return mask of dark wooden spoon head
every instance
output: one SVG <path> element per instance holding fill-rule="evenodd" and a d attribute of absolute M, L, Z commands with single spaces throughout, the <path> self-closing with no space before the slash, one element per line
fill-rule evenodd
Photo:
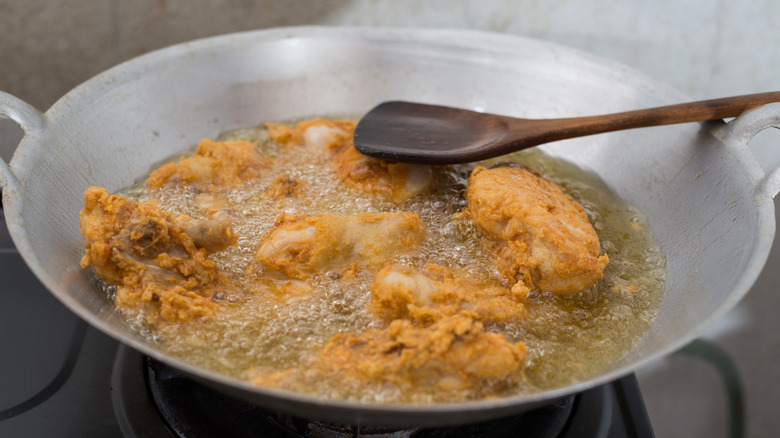
<path fill-rule="evenodd" d="M 451 164 L 475 161 L 491 157 L 491 147 L 502 142 L 509 131 L 503 117 L 450 107 L 398 101 L 383 102 L 371 110 L 359 121 L 354 134 L 354 144 L 358 151 L 367 155 L 392 161 L 423 164 Z"/>

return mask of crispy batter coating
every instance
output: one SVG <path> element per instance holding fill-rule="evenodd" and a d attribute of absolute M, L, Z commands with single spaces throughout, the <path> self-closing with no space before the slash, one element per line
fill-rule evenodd
<path fill-rule="evenodd" d="M 288 174 L 284 173 L 279 175 L 272 180 L 264 193 L 268 197 L 280 201 L 300 197 L 305 192 L 308 185 L 302 180 L 290 177 Z"/>
<path fill-rule="evenodd" d="M 80 225 L 86 251 L 81 261 L 82 267 L 92 266 L 96 274 L 107 283 L 117 285 L 115 304 L 121 308 L 135 308 L 145 306 L 155 310 L 164 320 L 182 321 L 197 317 L 214 315 L 215 304 L 210 298 L 218 290 L 232 287 L 229 281 L 206 255 L 211 251 L 220 250 L 236 242 L 229 221 L 202 222 L 183 216 L 176 216 L 161 210 L 151 202 L 137 203 L 117 195 L 109 195 L 104 188 L 92 187 L 85 191 L 83 208 L 80 213 Z"/>
<path fill-rule="evenodd" d="M 245 141 L 236 141 L 216 142 L 204 138 L 199 144 L 197 151 L 193 156 L 186 158 L 182 157 L 179 161 L 166 164 L 152 172 L 146 182 L 147 188 L 160 188 L 169 186 L 190 185 L 211 191 L 220 186 L 238 185 L 258 178 L 262 170 L 270 166 L 272 162 L 271 158 L 264 154 L 252 143 Z"/>
<path fill-rule="evenodd" d="M 352 264 L 357 263 L 366 268 L 375 269 L 391 260 L 395 255 L 409 251 L 425 239 L 427 228 L 417 214 L 406 212 L 391 213 L 364 213 L 347 217 L 325 214 L 311 215 L 281 215 L 260 243 L 250 272 L 257 272 L 264 269 L 267 273 L 276 272 L 291 278 L 302 279 L 310 278 L 314 274 L 353 268 Z"/>
<path fill-rule="evenodd" d="M 407 199 L 424 191 L 428 186 L 432 178 L 432 171 L 429 166 L 413 165 L 405 163 L 396 163 L 367 156 L 357 151 L 351 142 L 336 148 L 331 148 L 331 165 L 343 183 L 364 192 L 380 195 L 387 199 L 397 202 Z"/>
<path fill-rule="evenodd" d="M 258 377 L 253 380 L 256 385 L 287 388 L 305 379 L 318 380 L 337 377 L 341 381 L 394 387 L 404 392 L 423 390 L 460 391 L 470 389 L 487 393 L 517 383 L 521 380 L 526 348 L 523 343 L 510 343 L 503 334 L 484 332 L 482 324 L 464 315 L 454 315 L 441 318 L 432 325 L 420 327 L 407 320 L 395 320 L 385 329 L 370 329 L 361 334 L 347 333 L 334 336 L 304 374 L 295 369 Z"/>
<path fill-rule="evenodd" d="M 294 128 L 285 125 L 273 123 L 266 124 L 271 139 L 284 146 L 301 146 L 325 152 L 329 159 L 330 166 L 345 185 L 367 193 L 381 196 L 386 199 L 398 202 L 423 192 L 429 185 L 432 179 L 432 170 L 430 166 L 411 165 L 404 163 L 395 163 L 366 156 L 358 152 L 353 146 L 354 123 L 345 121 L 335 121 L 318 118 L 297 123 Z"/>
<path fill-rule="evenodd" d="M 268 122 L 264 124 L 271 139 L 282 147 L 296 148 L 301 147 L 316 149 L 323 151 L 351 141 L 356 124 L 349 121 L 332 120 L 320 118 L 315 118 L 299 122 L 293 126 L 280 123 Z"/>
<path fill-rule="evenodd" d="M 509 288 L 494 284 L 487 284 L 468 279 L 449 268 L 434 264 L 427 264 L 420 270 L 415 268 L 391 265 L 380 270 L 371 286 L 371 298 L 369 309 L 387 321 L 401 318 L 426 323 L 459 313 L 467 313 L 479 321 L 490 322 L 501 322 L 516 321 L 526 316 L 526 310 L 523 304 L 525 296 L 514 292 Z"/>
<path fill-rule="evenodd" d="M 497 257 L 497 266 L 505 281 L 515 285 L 516 290 L 521 291 L 527 288 L 566 294 L 584 290 L 601 278 L 608 261 L 607 254 L 599 256 L 600 248 L 599 238 L 589 221 L 585 210 L 559 187 L 545 178 L 525 168 L 504 166 L 490 169 L 478 167 L 471 173 L 466 192 L 467 206 L 461 216 L 468 216 L 491 242 Z"/>

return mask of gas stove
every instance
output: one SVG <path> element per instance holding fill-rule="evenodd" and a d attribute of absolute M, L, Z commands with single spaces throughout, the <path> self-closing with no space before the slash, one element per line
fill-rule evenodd
<path fill-rule="evenodd" d="M 653 433 L 636 378 L 632 375 L 529 412 L 478 424 L 432 429 L 395 429 L 335 424 L 283 414 L 225 396 L 188 378 L 171 368 L 122 345 L 83 322 L 52 297 L 28 269 L 14 248 L 6 229 L 4 217 L 0 216 L 0 276 L 4 280 L 0 292 L 3 304 L 0 308 L 0 346 L 6 353 L 0 365 L 0 437 L 56 436 L 61 437 L 196 438 L 222 436 L 283 438 L 300 437 L 324 438 L 361 437 L 473 438 L 510 436 L 557 437 L 652 437 Z"/>

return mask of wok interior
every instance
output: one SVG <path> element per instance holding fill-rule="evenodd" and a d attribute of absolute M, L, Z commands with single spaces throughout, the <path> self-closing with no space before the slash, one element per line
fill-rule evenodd
<path fill-rule="evenodd" d="M 55 295 L 83 318 L 127 344 L 174 364 L 183 365 L 139 340 L 115 314 L 78 263 L 84 251 L 77 221 L 84 189 L 94 184 L 115 192 L 144 176 L 153 166 L 206 138 L 232 128 L 251 126 L 265 120 L 284 120 L 321 115 L 358 115 L 383 100 L 400 99 L 450 105 L 510 115 L 537 118 L 589 115 L 683 101 L 686 97 L 623 68 L 561 47 L 529 40 L 471 33 L 307 29 L 232 35 L 169 48 L 116 67 L 73 90 L 48 111 L 49 122 L 43 135 L 26 137 L 11 166 L 23 184 L 23 193 L 6 193 L 7 215 L 19 211 L 26 235 L 13 237 L 30 242 L 24 257 Z M 543 148 L 596 173 L 622 198 L 645 212 L 667 258 L 667 287 L 660 314 L 645 338 L 611 372 L 563 390 L 465 406 L 466 411 L 516 411 L 605 381 L 668 352 L 694 337 L 711 317 L 721 313 L 745 293 L 762 266 L 761 238 L 768 233 L 765 202 L 747 193 L 763 175 L 744 145 L 724 145 L 710 133 L 715 125 L 690 124 L 628 131 L 556 143 Z M 281 409 L 294 409 L 300 403 L 296 396 L 259 391 L 182 366 L 234 394 L 261 403 L 272 401 Z M 338 419 L 367 421 L 401 412 L 399 418 L 424 418 L 426 409 L 365 408 L 334 403 L 332 411 Z M 331 415 L 328 404 L 316 403 L 323 415 Z M 438 422 L 448 422 L 443 415 L 427 416 Z M 473 420 L 462 416 L 449 422 Z"/>

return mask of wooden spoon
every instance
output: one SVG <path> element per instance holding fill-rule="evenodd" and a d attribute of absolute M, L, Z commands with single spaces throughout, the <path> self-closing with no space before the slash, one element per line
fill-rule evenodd
<path fill-rule="evenodd" d="M 354 146 L 364 154 L 392 161 L 425 164 L 453 164 L 483 160 L 553 141 L 625 129 L 736 117 L 746 111 L 768 103 L 780 101 L 780 92 L 769 92 L 687 103 L 597 116 L 556 119 L 522 119 L 442 106 L 400 101 L 385 102 L 372 109 L 359 121 L 354 134 Z"/>

